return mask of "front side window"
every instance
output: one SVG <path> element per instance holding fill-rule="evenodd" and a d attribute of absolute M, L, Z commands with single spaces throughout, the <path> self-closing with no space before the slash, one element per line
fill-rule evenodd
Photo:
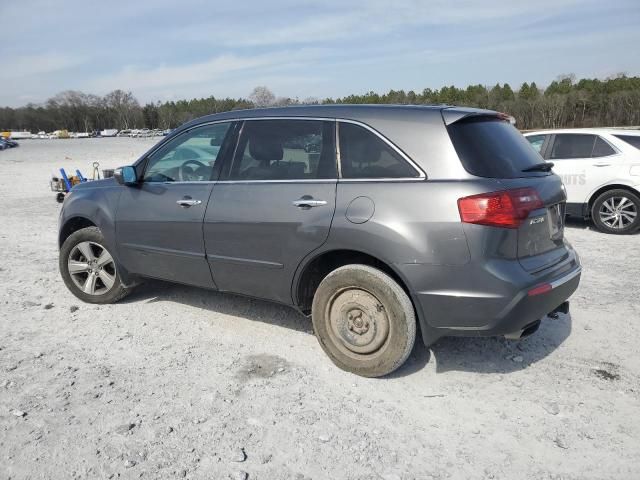
<path fill-rule="evenodd" d="M 546 139 L 546 135 L 533 135 L 531 136 L 527 136 L 526 138 L 534 149 L 537 151 L 535 152 L 541 153 L 541 150 L 544 143 Z"/>
<path fill-rule="evenodd" d="M 555 139 L 550 158 L 553 159 L 570 159 L 591 158 L 596 137 L 595 135 L 589 134 L 556 134 Z"/>
<path fill-rule="evenodd" d="M 334 135 L 335 129 L 333 121 L 294 119 L 292 120 L 258 120 L 246 121 L 243 126 L 230 175 L 230 180 L 298 180 L 331 179 L 336 178 L 336 165 Z"/>
<path fill-rule="evenodd" d="M 340 158 L 342 177 L 348 179 L 402 178 L 417 178 L 421 175 L 393 148 L 374 133 L 358 125 L 342 122 L 339 124 L 340 148 Z"/>
<path fill-rule="evenodd" d="M 219 168 L 218 159 L 223 142 L 229 130 L 231 123 L 219 123 L 195 128 L 175 138 L 150 156 L 144 176 L 144 182 L 206 181 L 212 180 Z"/>

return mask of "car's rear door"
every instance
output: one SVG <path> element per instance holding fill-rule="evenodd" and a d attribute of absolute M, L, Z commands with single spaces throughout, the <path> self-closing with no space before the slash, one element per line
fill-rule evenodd
<path fill-rule="evenodd" d="M 123 187 L 119 202 L 116 218 L 117 247 L 120 259 L 126 269 L 135 274 L 204 287 L 215 287 L 205 255 L 202 225 L 205 211 L 214 184 L 219 174 L 220 164 L 232 136 L 232 122 L 207 125 L 193 128 L 170 140 L 147 158 L 141 180 L 136 185 Z"/>
<path fill-rule="evenodd" d="M 204 234 L 207 256 L 218 289 L 287 303 L 291 303 L 291 282 L 296 269 L 303 258 L 324 243 L 328 235 L 334 213 L 337 177 L 334 121 L 310 119 L 270 119 L 246 120 L 242 125 L 234 156 L 213 191 L 204 219 Z"/>
<path fill-rule="evenodd" d="M 615 157 L 617 153 L 610 144 L 598 135 L 583 133 L 558 133 L 553 136 L 545 157 L 554 163 L 554 170 L 562 179 L 567 191 L 567 203 L 572 204 L 583 204 L 587 202 L 592 191 L 602 184 L 606 183 L 606 179 L 611 177 L 615 167 Z"/>

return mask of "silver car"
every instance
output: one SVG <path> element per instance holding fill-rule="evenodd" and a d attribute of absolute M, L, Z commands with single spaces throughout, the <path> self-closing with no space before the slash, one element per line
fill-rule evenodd
<path fill-rule="evenodd" d="M 547 313 L 568 312 L 568 299 L 578 286 L 581 269 L 577 254 L 563 236 L 566 197 L 560 180 L 504 115 L 493 111 L 441 106 L 394 106 L 330 105 L 237 111 L 203 117 L 178 128 L 131 165 L 116 170 L 115 178 L 79 184 L 68 195 L 61 210 L 59 235 L 61 276 L 72 293 L 88 303 L 111 303 L 123 298 L 137 283 L 149 277 L 280 302 L 310 315 L 319 344 L 338 367 L 360 375 L 374 377 L 388 374 L 401 366 L 412 350 L 419 323 L 423 343 L 428 345 L 447 335 L 521 337 L 534 332 Z"/>

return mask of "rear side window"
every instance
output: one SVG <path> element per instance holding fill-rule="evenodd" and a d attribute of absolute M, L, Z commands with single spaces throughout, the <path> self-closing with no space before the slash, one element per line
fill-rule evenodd
<path fill-rule="evenodd" d="M 473 117 L 453 123 L 447 127 L 450 137 L 462 164 L 466 171 L 475 176 L 494 178 L 515 178 L 519 177 L 548 175 L 548 172 L 524 172 L 522 171 L 544 161 L 540 155 L 533 149 L 528 141 L 509 123 L 494 117 Z"/>
<path fill-rule="evenodd" d="M 640 149 L 640 135 L 637 136 L 633 135 L 614 135 L 615 137 L 620 139 L 638 149 Z"/>
<path fill-rule="evenodd" d="M 336 179 L 337 175 L 334 136 L 335 138 L 335 125 L 333 121 L 302 120 L 264 120 L 246 121 L 242 129 L 230 176 L 231 180 L 293 180 L 316 179 Z"/>
<path fill-rule="evenodd" d="M 340 121 L 339 127 L 340 145 L 340 158 L 342 177 L 348 179 L 403 178 L 420 178 L 420 173 L 412 166 L 396 151 L 388 144 L 372 132 L 360 126 Z"/>

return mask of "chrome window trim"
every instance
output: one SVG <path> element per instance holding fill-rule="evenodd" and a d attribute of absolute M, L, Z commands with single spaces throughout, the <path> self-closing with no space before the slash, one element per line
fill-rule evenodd
<path fill-rule="evenodd" d="M 241 184 L 264 183 L 272 183 L 276 184 L 281 183 L 320 183 L 325 184 L 336 183 L 338 179 L 334 178 L 335 179 L 293 179 L 271 180 L 221 180 L 214 183 L 223 184 Z"/>
<path fill-rule="evenodd" d="M 426 177 L 400 177 L 396 178 L 342 178 L 337 181 L 340 183 L 367 183 L 385 182 L 389 183 L 396 182 L 400 183 L 423 182 L 426 180 Z"/>
<path fill-rule="evenodd" d="M 334 133 L 335 139 L 336 156 L 337 168 L 337 176 L 339 180 L 342 179 L 342 175 L 341 154 L 340 147 L 339 124 L 341 122 L 335 121 L 335 135 Z"/>
<path fill-rule="evenodd" d="M 236 184 L 259 183 L 320 183 L 325 184 L 336 183 L 338 179 L 301 179 L 265 180 L 225 180 L 181 181 L 169 182 L 165 181 L 149 182 L 142 182 L 146 184 L 152 184 L 173 185 L 178 184 L 182 185 L 189 184 L 195 184 L 199 185 L 208 184 Z M 392 181 L 396 179 L 388 179 Z"/>
<path fill-rule="evenodd" d="M 195 129 L 213 124 L 268 120 L 294 120 L 331 121 L 336 123 L 336 136 L 335 140 L 336 146 L 337 178 L 327 179 L 260 180 L 233 180 L 199 181 L 151 182 L 143 182 L 148 183 L 186 184 L 193 183 L 201 184 L 206 183 L 241 183 L 245 184 L 252 183 L 333 183 L 338 182 L 342 183 L 361 182 L 414 182 L 426 180 L 427 176 L 419 166 L 399 148 L 378 131 L 361 121 L 341 118 L 297 116 L 263 116 L 261 117 L 232 118 L 209 121 L 192 126 L 160 143 L 156 147 L 146 154 L 145 158 L 149 157 L 171 140 Z M 346 179 L 342 177 L 339 144 L 339 126 L 341 122 L 357 125 L 364 128 L 377 136 L 412 166 L 417 173 L 418 177 L 382 178 L 360 178 Z M 235 158 L 238 142 L 235 143 L 232 162 Z M 244 127 L 244 122 L 238 135 L 238 140 Z"/>

